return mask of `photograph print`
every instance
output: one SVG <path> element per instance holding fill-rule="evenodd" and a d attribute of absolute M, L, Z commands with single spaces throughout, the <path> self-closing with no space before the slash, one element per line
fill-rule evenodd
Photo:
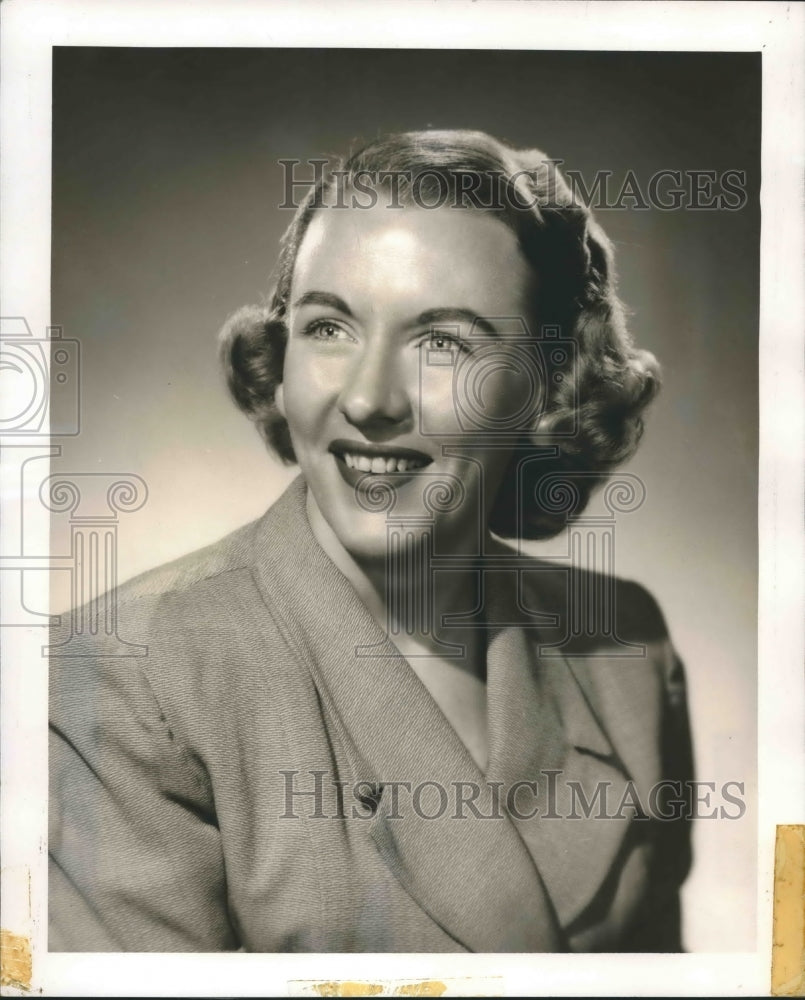
<path fill-rule="evenodd" d="M 316 48 L 165 48 L 53 47 L 52 314 L 66 363 L 80 354 L 80 395 L 53 388 L 51 426 L 62 445 L 38 491 L 51 515 L 52 607 L 60 619 L 50 632 L 49 951 L 58 952 L 663 953 L 752 951 L 756 932 L 758 319 L 761 59 L 759 53 Z"/>

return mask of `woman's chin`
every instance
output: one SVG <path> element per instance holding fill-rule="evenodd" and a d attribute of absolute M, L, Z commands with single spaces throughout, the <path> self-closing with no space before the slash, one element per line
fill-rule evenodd
<path fill-rule="evenodd" d="M 398 571 L 406 565 L 410 555 L 420 564 L 419 553 L 455 553 L 461 550 L 475 550 L 480 542 L 478 500 L 471 490 L 454 509 L 439 511 L 432 509 L 437 501 L 454 500 L 438 482 L 414 476 L 395 484 L 392 492 L 389 478 L 378 476 L 376 481 L 362 482 L 360 489 L 346 490 L 342 483 L 318 483 L 308 491 L 308 514 L 315 535 L 326 552 L 338 563 L 339 552 L 347 554 L 351 559 L 368 569 L 372 565 L 396 564 Z M 429 506 L 422 495 L 429 490 L 431 494 Z"/>

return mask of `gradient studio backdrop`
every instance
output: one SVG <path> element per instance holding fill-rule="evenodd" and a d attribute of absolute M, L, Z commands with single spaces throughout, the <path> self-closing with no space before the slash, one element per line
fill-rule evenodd
<path fill-rule="evenodd" d="M 621 287 L 637 342 L 655 352 L 664 365 L 665 389 L 650 413 L 643 445 L 628 467 L 647 484 L 646 504 L 618 522 L 617 572 L 645 583 L 658 598 L 688 672 L 699 779 L 745 782 L 750 809 L 741 821 L 701 820 L 695 834 L 696 863 L 684 895 L 687 948 L 699 951 L 754 950 L 755 905 L 756 637 L 756 529 L 760 95 L 760 54 L 329 50 L 197 50 L 61 48 L 54 50 L 52 320 L 82 344 L 81 434 L 64 442 L 52 471 L 131 472 L 147 481 L 150 498 L 139 512 L 120 516 L 120 579 L 201 546 L 260 514 L 295 474 L 267 455 L 255 431 L 229 400 L 217 367 L 215 335 L 229 312 L 264 295 L 288 212 L 281 212 L 282 176 L 277 160 L 341 153 L 351 142 L 387 131 L 431 127 L 482 128 L 519 146 L 537 146 L 580 172 L 589 185 L 597 169 L 611 170 L 616 183 L 631 168 L 643 186 L 659 169 L 742 169 L 749 175 L 749 201 L 741 211 L 601 210 L 598 217 L 617 245 Z M 54 518 L 53 553 L 69 552 L 69 523 L 63 514 Z M 69 603 L 67 574 L 55 573 L 55 610 Z"/>

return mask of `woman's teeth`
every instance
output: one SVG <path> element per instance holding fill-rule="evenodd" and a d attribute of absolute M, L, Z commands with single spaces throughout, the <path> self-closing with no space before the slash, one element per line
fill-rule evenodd
<path fill-rule="evenodd" d="M 396 472 L 404 472 L 423 467 L 427 462 L 425 460 L 397 458 L 393 457 L 384 458 L 379 456 L 371 458 L 367 456 L 344 453 L 343 458 L 348 467 L 363 472 L 378 474 Z"/>

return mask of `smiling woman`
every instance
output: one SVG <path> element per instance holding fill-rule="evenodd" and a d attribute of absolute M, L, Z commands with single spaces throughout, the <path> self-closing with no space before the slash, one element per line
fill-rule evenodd
<path fill-rule="evenodd" d="M 453 393 L 454 373 L 450 351 L 472 357 L 491 348 L 497 361 L 484 383 L 485 415 L 496 421 L 523 407 L 530 396 L 529 372 L 519 369 L 510 344 L 496 330 L 493 319 L 530 315 L 534 284 L 513 232 L 490 215 L 473 211 L 428 210 L 416 207 L 394 212 L 381 204 L 369 210 L 322 211 L 315 217 L 300 246 L 293 277 L 283 380 L 276 393 L 277 410 L 287 419 L 294 452 L 309 488 L 308 509 L 315 534 L 321 535 L 325 521 L 348 553 L 386 565 L 386 517 L 355 503 L 355 489 L 371 489 L 374 475 L 386 473 L 398 447 L 408 474 L 404 482 L 398 472 L 390 482 L 396 493 L 395 516 L 423 516 L 422 480 L 408 462 L 465 485 L 465 502 L 436 518 L 436 529 L 451 552 L 477 547 L 479 517 L 491 507 L 513 450 L 480 426 L 462 430 Z M 483 331 L 473 325 L 478 317 L 486 318 Z M 460 453 L 450 452 L 449 444 L 460 445 Z"/>
<path fill-rule="evenodd" d="M 687 783 L 691 760 L 682 671 L 653 598 L 635 584 L 522 556 L 518 541 L 554 536 L 581 514 L 592 490 L 637 447 L 643 410 L 659 386 L 655 359 L 632 346 L 615 292 L 610 243 L 543 153 L 513 150 L 480 132 L 422 132 L 381 139 L 324 173 L 298 210 L 283 240 L 276 288 L 267 308 L 249 307 L 233 316 L 222 334 L 222 355 L 232 394 L 283 460 L 298 463 L 301 475 L 264 517 L 209 548 L 140 578 L 118 592 L 115 612 L 149 653 L 140 662 L 87 654 L 53 670 L 52 947 L 81 950 L 438 951 L 680 950 L 679 889 L 689 867 Z"/>

